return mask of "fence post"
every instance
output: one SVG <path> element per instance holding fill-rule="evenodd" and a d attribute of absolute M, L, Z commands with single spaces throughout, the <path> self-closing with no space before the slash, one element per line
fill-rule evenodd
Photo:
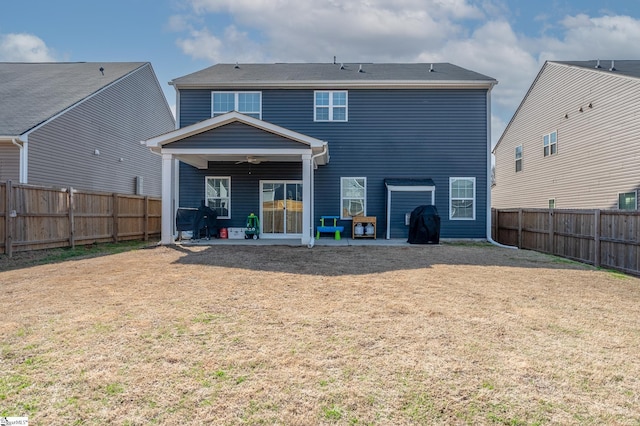
<path fill-rule="evenodd" d="M 71 249 L 75 248 L 75 221 L 74 216 L 75 204 L 73 192 L 73 188 L 69 186 L 68 191 L 68 206 L 69 228 L 69 242 Z"/>
<path fill-rule="evenodd" d="M 522 245 L 523 240 L 522 238 L 523 218 L 523 209 L 519 207 L 518 212 L 518 248 L 523 248 Z"/>
<path fill-rule="evenodd" d="M 494 221 L 494 225 L 492 231 L 493 234 L 492 237 L 495 241 L 500 242 L 499 229 L 499 211 L 496 209 L 492 209 L 494 216 L 495 220 Z"/>
<path fill-rule="evenodd" d="M 6 181 L 5 202 L 5 206 L 6 210 L 5 215 L 5 253 L 8 257 L 12 257 L 12 243 L 13 237 L 12 233 L 14 217 L 12 206 L 12 180 Z"/>
<path fill-rule="evenodd" d="M 549 223 L 549 237 L 548 248 L 548 252 L 552 254 L 555 254 L 554 247 L 554 220 L 553 209 L 549 209 L 549 215 L 548 213 Z"/>
<path fill-rule="evenodd" d="M 145 196 L 144 199 L 144 241 L 148 241 L 149 235 L 149 196 Z"/>
<path fill-rule="evenodd" d="M 601 228 L 600 230 L 601 224 L 601 211 L 597 208 L 594 215 L 595 224 L 594 235 L 594 266 L 599 268 L 601 259 L 601 243 L 600 238 Z"/>
<path fill-rule="evenodd" d="M 113 207 L 112 205 L 113 219 L 113 237 L 114 243 L 117 243 L 118 241 L 119 226 L 118 225 L 118 195 L 117 193 L 113 193 L 112 198 Z"/>

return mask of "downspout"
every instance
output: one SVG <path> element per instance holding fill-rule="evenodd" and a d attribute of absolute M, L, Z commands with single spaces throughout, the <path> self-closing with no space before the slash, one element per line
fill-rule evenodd
<path fill-rule="evenodd" d="M 501 248 L 518 249 L 518 247 L 505 245 L 493 240 L 491 234 L 491 189 L 491 87 L 487 92 L 487 180 L 487 194 L 486 229 L 486 238 L 488 242 Z"/>
<path fill-rule="evenodd" d="M 315 159 L 326 154 L 328 146 L 326 142 L 323 147 L 323 151 L 311 157 L 311 169 L 310 184 L 311 188 L 310 213 L 311 217 L 310 226 L 309 232 L 311 237 L 309 242 L 307 246 L 309 249 L 313 248 L 315 244 L 314 225 L 314 202 L 315 196 L 314 189 L 315 163 Z"/>
<path fill-rule="evenodd" d="M 19 156 L 20 160 L 19 175 L 19 179 L 20 183 L 27 184 L 27 175 L 28 177 L 27 170 L 28 165 L 27 158 L 27 141 L 22 141 L 19 137 L 17 138 L 11 138 L 12 143 L 18 147 L 20 154 Z"/>

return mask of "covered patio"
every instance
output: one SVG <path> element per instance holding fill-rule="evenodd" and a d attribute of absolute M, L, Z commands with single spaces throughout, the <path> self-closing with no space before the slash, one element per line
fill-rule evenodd
<path fill-rule="evenodd" d="M 301 189 L 296 199 L 295 213 L 297 224 L 295 230 L 291 233 L 293 238 L 288 238 L 286 230 L 279 236 L 275 230 L 264 238 L 295 239 L 298 245 L 313 244 L 314 231 L 313 214 L 314 174 L 316 167 L 329 163 L 328 142 L 324 141 L 236 112 L 229 112 L 156 137 L 142 142 L 154 152 L 162 155 L 162 229 L 161 244 L 174 244 L 177 235 L 175 226 L 177 209 L 180 207 L 179 194 L 183 189 L 180 184 L 179 161 L 198 169 L 213 173 L 213 164 L 225 164 L 227 168 L 242 164 L 278 163 L 282 164 L 293 163 L 301 163 L 301 179 L 291 184 Z M 280 203 L 263 195 L 269 191 L 272 181 L 264 180 L 266 187 L 258 194 L 250 194 L 249 197 L 260 197 L 260 212 L 264 209 L 272 210 L 277 206 L 281 206 L 283 214 L 290 202 Z M 283 178 L 282 183 L 290 183 Z"/>

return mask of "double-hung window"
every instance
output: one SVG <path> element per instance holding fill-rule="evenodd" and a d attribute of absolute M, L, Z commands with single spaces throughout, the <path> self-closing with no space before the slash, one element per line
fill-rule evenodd
<path fill-rule="evenodd" d="M 619 193 L 618 208 L 622 210 L 637 210 L 637 193 L 635 192 Z"/>
<path fill-rule="evenodd" d="M 261 119 L 261 92 L 212 92 L 212 117 L 218 116 L 232 111 L 236 111 L 250 116 L 254 118 Z"/>
<path fill-rule="evenodd" d="M 366 216 L 366 177 L 341 177 L 341 219 L 350 219 L 354 216 Z"/>
<path fill-rule="evenodd" d="M 348 121 L 348 95 L 347 91 L 314 91 L 314 121 Z"/>
<path fill-rule="evenodd" d="M 475 220 L 475 177 L 450 177 L 450 220 Z"/>
<path fill-rule="evenodd" d="M 515 171 L 517 172 L 521 172 L 522 170 L 522 166 L 523 152 L 522 145 L 520 145 L 515 148 Z"/>
<path fill-rule="evenodd" d="M 219 218 L 226 219 L 230 219 L 231 186 L 230 185 L 231 177 L 209 176 L 205 178 L 205 182 L 206 205 L 211 208 L 216 210 Z"/>
<path fill-rule="evenodd" d="M 544 156 L 548 156 L 553 155 L 557 153 L 557 132 L 555 131 L 550 133 L 543 136 L 543 140 Z"/>

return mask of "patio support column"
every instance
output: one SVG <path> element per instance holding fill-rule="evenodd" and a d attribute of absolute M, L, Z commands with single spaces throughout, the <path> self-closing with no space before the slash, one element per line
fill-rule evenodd
<path fill-rule="evenodd" d="M 166 245 L 174 243 L 173 234 L 173 228 L 172 224 L 175 222 L 174 215 L 175 210 L 173 207 L 173 182 L 174 178 L 173 167 L 173 154 L 162 154 L 162 207 L 161 230 L 161 244 Z"/>
<path fill-rule="evenodd" d="M 312 200 L 311 185 L 312 173 L 314 173 L 312 165 L 312 158 L 311 154 L 302 154 L 302 161 L 303 191 L 302 197 L 303 201 L 303 229 L 301 243 L 303 245 L 309 244 L 313 234 L 313 226 L 311 214 L 312 214 Z"/>

